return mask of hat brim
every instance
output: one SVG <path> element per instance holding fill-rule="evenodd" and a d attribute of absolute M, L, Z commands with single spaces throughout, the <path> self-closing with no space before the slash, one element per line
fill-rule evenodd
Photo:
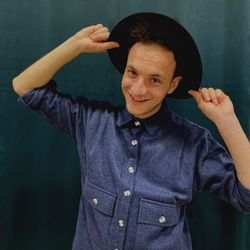
<path fill-rule="evenodd" d="M 189 98 L 188 90 L 193 89 L 198 91 L 202 77 L 202 67 L 201 58 L 197 47 L 192 37 L 183 26 L 171 18 L 161 14 L 155 13 L 144 12 L 142 13 L 137 13 L 129 16 L 119 22 L 112 30 L 109 37 L 109 41 L 114 41 L 119 43 L 120 47 L 114 49 L 108 50 L 108 54 L 112 63 L 121 74 L 123 74 L 126 67 L 129 50 L 136 42 L 131 36 L 131 31 L 134 26 L 138 24 L 148 22 L 153 28 L 153 30 L 164 30 L 165 34 L 167 32 L 175 44 L 178 52 L 178 65 L 181 65 L 181 73 L 182 79 L 177 88 L 172 94 L 168 95 L 168 97 L 176 98 L 180 99 Z"/>

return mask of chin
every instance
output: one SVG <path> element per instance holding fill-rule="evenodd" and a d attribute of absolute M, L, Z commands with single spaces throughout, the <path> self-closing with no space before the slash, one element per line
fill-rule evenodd
<path fill-rule="evenodd" d="M 131 105 L 126 105 L 126 107 L 129 113 L 135 116 L 137 116 L 143 113 L 143 111 L 136 109 L 135 108 L 130 106 Z"/>
<path fill-rule="evenodd" d="M 152 107 L 152 106 L 143 107 L 139 108 L 141 109 L 133 107 L 133 105 L 131 105 L 131 106 L 127 104 L 126 106 L 129 113 L 136 117 L 140 118 L 141 119 L 147 118 L 153 115 L 159 111 L 161 106 L 161 104 L 156 105 Z"/>
<path fill-rule="evenodd" d="M 132 109 L 127 106 L 127 109 L 130 114 L 138 118 L 142 119 L 147 118 L 147 110 L 136 110 L 132 108 Z"/>

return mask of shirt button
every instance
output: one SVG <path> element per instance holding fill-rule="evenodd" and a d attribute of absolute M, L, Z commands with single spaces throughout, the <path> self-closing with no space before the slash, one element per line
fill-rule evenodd
<path fill-rule="evenodd" d="M 93 198 L 92 201 L 94 205 L 97 205 L 98 203 L 98 199 L 97 198 Z"/>
<path fill-rule="evenodd" d="M 124 191 L 124 196 L 127 197 L 131 196 L 131 192 L 129 190 L 125 190 L 127 191 Z"/>
<path fill-rule="evenodd" d="M 160 216 L 159 221 L 161 223 L 165 223 L 166 221 L 166 220 L 165 216 Z"/>
<path fill-rule="evenodd" d="M 134 125 L 135 123 L 135 126 L 139 126 L 140 124 L 140 122 L 139 121 L 135 121 Z"/>
<path fill-rule="evenodd" d="M 138 143 L 138 141 L 136 140 L 132 140 L 131 143 L 133 146 L 137 145 Z"/>
<path fill-rule="evenodd" d="M 118 224 L 120 227 L 124 227 L 124 225 L 125 225 L 123 220 L 119 220 L 118 223 Z"/>
<path fill-rule="evenodd" d="M 133 167 L 129 167 L 128 170 L 129 173 L 134 173 L 135 171 L 135 169 Z"/>

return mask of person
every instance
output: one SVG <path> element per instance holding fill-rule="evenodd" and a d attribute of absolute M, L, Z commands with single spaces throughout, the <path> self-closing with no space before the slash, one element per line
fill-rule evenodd
<path fill-rule="evenodd" d="M 115 26 L 111 33 L 102 24 L 92 25 L 81 30 L 32 65 L 19 75 L 13 79 L 13 88 L 19 96 L 19 101 L 46 117 L 50 122 L 73 139 L 77 147 L 81 164 L 81 177 L 82 189 L 77 226 L 72 249 L 111 249 L 184 250 L 192 249 L 191 238 L 185 213 L 187 204 L 192 200 L 193 192 L 211 191 L 241 211 L 250 212 L 250 145 L 237 117 L 230 99 L 222 90 L 211 88 L 199 88 L 201 79 L 201 62 L 198 50 L 191 36 L 179 23 L 164 15 L 155 13 L 136 13 L 124 19 Z M 123 75 L 121 84 L 126 105 L 115 107 L 106 102 L 88 100 L 85 96 L 74 99 L 57 91 L 53 77 L 62 66 L 81 54 L 107 51 L 113 64 Z M 208 130 L 176 114 L 168 109 L 165 97 L 184 98 L 193 97 L 203 114 L 215 123 L 231 154 L 231 158 L 224 147 L 214 140 Z"/>

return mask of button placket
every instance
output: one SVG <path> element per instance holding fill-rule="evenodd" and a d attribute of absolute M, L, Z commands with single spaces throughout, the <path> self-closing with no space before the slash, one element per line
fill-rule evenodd
<path fill-rule="evenodd" d="M 133 191 L 135 176 L 134 174 L 136 170 L 136 165 L 138 161 L 139 144 L 139 140 L 135 135 L 131 134 L 129 130 L 127 130 L 128 134 L 127 139 L 129 153 L 130 157 L 127 161 L 127 166 L 123 170 L 123 178 L 120 185 L 118 193 L 119 193 L 117 201 L 114 215 L 114 219 L 112 225 L 113 230 L 110 236 L 112 247 L 114 249 L 123 249 L 127 224 L 129 214 L 129 210 L 131 205 L 131 198 L 133 194 Z"/>
<path fill-rule="evenodd" d="M 127 167 L 123 169 L 124 173 L 123 185 L 120 187 L 120 191 L 121 195 L 119 201 L 119 205 L 120 209 L 122 206 L 122 209 L 117 210 L 115 214 L 115 221 L 114 219 L 115 224 L 113 224 L 116 228 L 116 230 L 114 230 L 114 236 L 116 240 L 115 241 L 113 245 L 113 248 L 122 249 L 123 247 L 125 236 L 128 218 L 130 206 L 131 204 L 131 198 L 133 194 L 134 178 L 135 178 L 134 174 L 130 174 L 135 172 L 135 166 L 137 162 L 137 158 L 129 158 L 127 162 Z M 133 150 L 132 147 L 131 150 Z"/>

